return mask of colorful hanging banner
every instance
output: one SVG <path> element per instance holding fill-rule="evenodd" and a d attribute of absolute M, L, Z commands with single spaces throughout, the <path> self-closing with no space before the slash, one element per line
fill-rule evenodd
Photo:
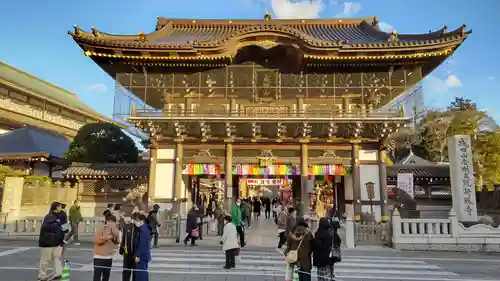
<path fill-rule="evenodd" d="M 186 175 L 219 175 L 224 174 L 224 165 L 222 164 L 187 164 L 183 165 L 183 174 Z"/>
<path fill-rule="evenodd" d="M 344 165 L 326 164 L 322 164 L 318 165 L 313 165 L 309 166 L 308 172 L 309 176 L 346 176 L 348 173 L 348 169 Z"/>
<path fill-rule="evenodd" d="M 267 176 L 277 175 L 282 176 L 287 176 L 300 175 L 300 167 L 293 165 L 272 165 L 265 167 L 263 167 L 258 164 L 237 164 L 233 169 L 233 174 L 242 176 L 247 175 L 258 175 L 266 177 Z"/>

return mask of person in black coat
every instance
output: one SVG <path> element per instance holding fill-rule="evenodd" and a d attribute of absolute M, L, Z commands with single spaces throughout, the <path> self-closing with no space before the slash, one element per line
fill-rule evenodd
<path fill-rule="evenodd" d="M 158 220 L 158 214 L 160 207 L 158 204 L 153 204 L 153 209 L 149 212 L 147 220 L 148 225 L 151 231 L 151 238 L 153 242 L 153 246 L 154 248 L 158 247 L 158 241 L 159 233 L 158 228 L 162 226 L 161 225 Z"/>
<path fill-rule="evenodd" d="M 198 226 L 199 210 L 197 206 L 195 206 L 188 212 L 186 222 L 186 234 L 187 234 L 184 240 L 184 244 L 187 245 L 189 239 L 190 241 L 191 239 L 191 246 L 196 246 L 195 242 L 198 236 L 194 235 L 193 236 L 193 231 L 198 230 Z"/>
<path fill-rule="evenodd" d="M 313 243 L 313 264 L 317 269 L 318 281 L 328 281 L 333 280 L 334 276 L 334 260 L 331 255 L 332 250 L 335 246 L 339 248 L 341 243 L 340 238 L 335 230 L 333 229 L 329 218 L 321 218 L 318 225 L 318 230 L 316 231 Z"/>
<path fill-rule="evenodd" d="M 133 281 L 137 280 L 134 272 L 136 261 L 135 263 L 136 250 L 139 243 L 139 228 L 134 224 L 138 219 L 137 213 L 133 213 L 131 217 L 132 222 L 128 223 L 124 225 L 123 230 L 120 247 L 119 248 L 119 253 L 123 258 L 123 264 L 122 281 L 130 281 L 131 276 Z"/>
<path fill-rule="evenodd" d="M 254 219 L 257 221 L 260 216 L 261 210 L 261 200 L 257 197 L 255 197 L 253 201 L 253 207 Z"/>
<path fill-rule="evenodd" d="M 50 207 L 49 213 L 44 218 L 40 230 L 38 242 L 39 246 L 41 248 L 41 253 L 38 277 L 39 280 L 43 280 L 49 277 L 48 272 L 49 264 L 54 264 L 54 276 L 51 276 L 56 279 L 61 277 L 62 271 L 61 256 L 62 250 L 61 245 L 63 244 L 64 236 L 60 218 L 61 204 L 57 202 L 53 202 Z"/>
<path fill-rule="evenodd" d="M 266 219 L 270 219 L 271 209 L 271 202 L 270 198 L 266 197 L 265 197 L 263 201 L 263 203 L 265 210 L 265 217 Z"/>

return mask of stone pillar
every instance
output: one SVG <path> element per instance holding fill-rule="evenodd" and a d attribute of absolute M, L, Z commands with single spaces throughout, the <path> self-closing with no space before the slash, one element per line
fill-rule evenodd
<path fill-rule="evenodd" d="M 303 142 L 300 147 L 300 159 L 301 181 L 301 185 L 300 192 L 301 190 L 300 199 L 302 202 L 302 208 L 303 209 L 298 212 L 303 215 L 307 213 L 308 199 L 307 189 L 308 183 L 308 144 Z"/>
<path fill-rule="evenodd" d="M 6 232 L 14 232 L 16 227 L 16 222 L 21 219 L 24 219 L 21 217 L 22 197 L 23 190 L 24 184 L 24 179 L 20 177 L 6 177 L 5 179 L 2 197 L 1 200 L 1 212 L 6 214 L 5 222 L 6 224 Z"/>
<path fill-rule="evenodd" d="M 156 146 L 154 145 L 150 145 L 149 148 L 149 168 L 148 189 L 148 205 L 148 209 L 152 204 L 156 203 L 154 201 L 155 194 L 156 180 L 156 173 L 158 150 Z"/>
<path fill-rule="evenodd" d="M 176 213 L 180 212 L 181 208 L 180 208 L 183 184 L 183 180 L 182 173 L 183 166 L 182 162 L 183 156 L 183 147 L 181 142 L 177 142 L 175 146 L 175 156 L 174 189 L 174 209 Z"/>
<path fill-rule="evenodd" d="M 378 162 L 379 164 L 378 171 L 379 169 L 379 179 L 380 197 L 381 219 L 381 221 L 388 221 L 389 219 L 388 197 L 387 191 L 387 166 L 385 160 L 386 155 L 386 151 L 381 149 L 379 152 Z"/>
<path fill-rule="evenodd" d="M 299 97 L 298 99 L 297 97 L 297 113 L 299 116 L 303 116 L 304 110 L 304 102 L 303 98 Z"/>
<path fill-rule="evenodd" d="M 361 193 L 360 171 L 359 154 L 359 144 L 355 143 L 352 146 L 352 174 L 353 184 L 354 210 L 355 220 L 358 221 L 361 219 L 362 210 Z"/>
<path fill-rule="evenodd" d="M 226 143 L 225 146 L 225 160 L 224 169 L 225 177 L 224 175 L 225 183 L 225 206 L 224 206 L 227 211 L 230 211 L 231 206 L 235 200 L 234 200 L 237 196 L 237 194 L 233 194 L 233 185 L 232 168 L 233 162 L 232 164 L 233 156 L 233 148 L 232 143 Z"/>

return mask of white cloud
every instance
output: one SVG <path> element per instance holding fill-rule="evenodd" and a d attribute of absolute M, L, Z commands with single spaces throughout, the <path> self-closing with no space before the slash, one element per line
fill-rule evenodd
<path fill-rule="evenodd" d="M 492 76 L 488 76 L 487 79 L 491 81 L 495 81 L 496 79 L 496 78 L 493 74 Z"/>
<path fill-rule="evenodd" d="M 462 86 L 462 82 L 460 80 L 456 75 L 452 74 L 450 75 L 449 75 L 445 81 L 446 84 L 448 88 L 457 88 Z"/>
<path fill-rule="evenodd" d="M 341 17 L 350 17 L 354 15 L 360 11 L 362 7 L 361 4 L 353 2 L 345 2 L 341 5 L 343 6 L 343 12 L 337 16 Z"/>
<path fill-rule="evenodd" d="M 318 18 L 320 13 L 324 7 L 324 3 L 323 0 L 301 0 L 297 1 L 289 0 L 271 0 L 271 6 L 274 16 L 279 19 L 309 19 Z"/>
<path fill-rule="evenodd" d="M 440 79 L 435 76 L 431 75 L 427 77 L 424 81 L 425 87 L 427 88 L 426 92 L 430 92 L 430 94 L 438 93 L 441 94 L 449 92 L 451 89 L 458 88 L 462 86 L 462 82 L 460 80 L 456 75 L 452 74 L 448 75 L 446 79 Z"/>
<path fill-rule="evenodd" d="M 379 26 L 380 30 L 381 30 L 387 33 L 392 33 L 392 32 L 394 29 L 395 28 L 391 25 L 385 22 L 379 22 Z"/>
<path fill-rule="evenodd" d="M 92 84 L 87 87 L 90 91 L 98 93 L 104 93 L 108 91 L 108 89 L 106 85 L 99 83 L 94 83 L 96 84 Z"/>

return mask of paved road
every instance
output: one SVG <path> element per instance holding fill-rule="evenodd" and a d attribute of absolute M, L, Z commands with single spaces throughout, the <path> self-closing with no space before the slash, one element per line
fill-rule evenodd
<path fill-rule="evenodd" d="M 414 252 L 345 250 L 343 262 L 336 267 L 337 280 L 365 280 L 452 281 L 465 281 L 490 280 L 500 281 L 500 255 L 493 255 L 465 253 L 444 253 Z M 184 246 L 171 246 L 153 250 L 153 260 L 150 265 L 150 281 L 190 281 L 194 280 L 233 281 L 255 281 L 259 280 L 270 281 L 282 281 L 284 277 L 284 265 L 282 255 L 274 249 L 259 247 L 243 249 L 241 261 L 237 263 L 237 268 L 229 271 L 221 269 L 224 262 L 223 254 L 219 247 L 201 246 L 196 247 Z M 38 248 L 34 247 L 32 242 L 11 242 L 0 243 L 0 280 L 25 281 L 31 281 L 36 280 L 39 254 Z M 78 247 L 68 248 L 65 252 L 65 257 L 72 261 L 71 281 L 87 281 L 92 279 L 92 251 L 88 244 Z M 117 257 L 114 261 L 113 270 L 111 281 L 120 281 L 121 258 Z M 311 279 L 316 280 L 315 276 Z"/>

